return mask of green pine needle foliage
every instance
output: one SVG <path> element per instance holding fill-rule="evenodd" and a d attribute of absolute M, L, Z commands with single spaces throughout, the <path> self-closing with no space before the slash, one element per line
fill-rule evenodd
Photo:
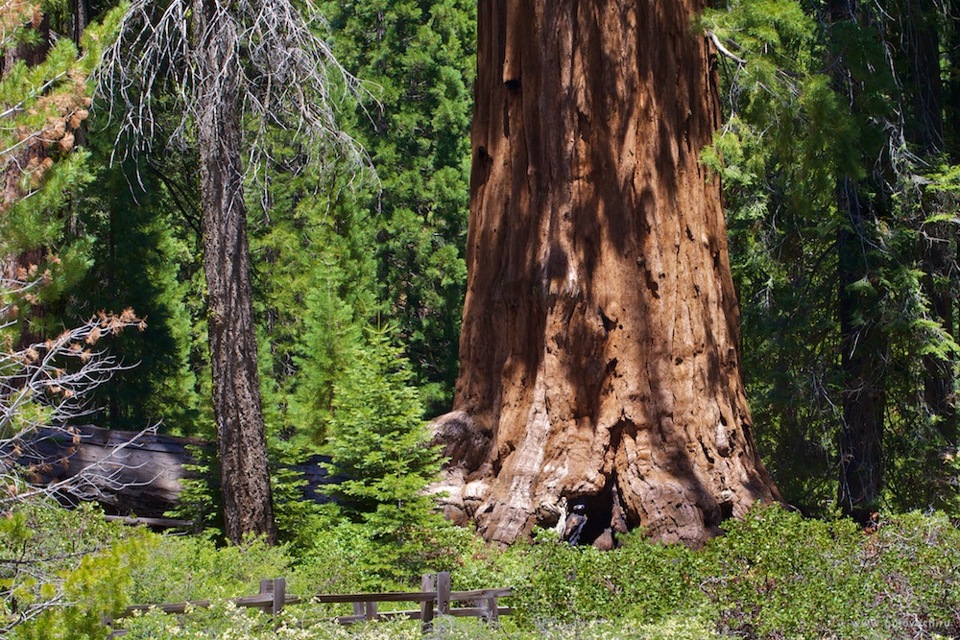
<path fill-rule="evenodd" d="M 289 132 L 277 131 L 269 140 L 271 148 L 266 189 L 250 188 L 249 216 L 255 313 L 258 320 L 259 359 L 265 415 L 270 442 L 299 447 L 306 453 L 323 442 L 331 410 L 333 382 L 343 370 L 350 348 L 360 340 L 362 327 L 380 311 L 376 289 L 376 268 L 371 246 L 375 244 L 375 224 L 371 212 L 363 207 L 357 191 L 372 178 L 335 158 L 322 166 L 307 165 L 296 171 L 289 170 L 303 153 L 298 140 Z"/>
<path fill-rule="evenodd" d="M 474 70 L 476 3 L 468 0 L 369 0 L 361 2 L 327 2 L 322 6 L 330 24 L 334 52 L 347 69 L 364 80 L 377 103 L 365 104 L 351 132 L 367 149 L 379 179 L 379 191 L 367 195 L 360 205 L 375 211 L 378 293 L 385 306 L 384 312 L 395 322 L 429 414 L 435 415 L 449 409 L 457 368 L 459 329 L 466 274 L 464 255 L 469 192 L 469 138 Z"/>
<path fill-rule="evenodd" d="M 43 16 L 40 5 L 17 3 L 4 7 L 0 16 L 5 25 L 2 34 L 4 51 L 8 53 L 0 80 L 0 154 L 4 167 L 4 187 L 0 211 L 0 253 L 6 257 L 9 276 L 21 281 L 32 279 L 31 267 L 37 267 L 44 280 L 42 290 L 19 301 L 19 314 L 27 319 L 26 330 L 34 336 L 62 330 L 57 318 L 64 297 L 91 265 L 92 241 L 77 224 L 72 207 L 81 190 L 93 180 L 88 153 L 77 145 L 77 137 L 87 117 L 92 89 L 89 79 L 105 44 L 115 31 L 120 14 L 108 11 L 100 23 L 91 25 L 83 35 L 80 49 L 68 38 L 56 38 L 42 30 Z M 17 44 L 41 53 L 41 59 L 30 64 L 16 55 Z M 44 310 L 35 314 L 30 311 L 39 306 Z"/>
<path fill-rule="evenodd" d="M 410 385 L 412 373 L 399 348 L 391 344 L 390 329 L 380 329 L 367 331 L 367 345 L 352 352 L 350 366 L 335 385 L 334 414 L 329 431 L 327 449 L 332 458 L 329 473 L 344 477 L 332 490 L 340 514 L 354 522 L 364 524 L 369 538 L 381 548 L 376 560 L 381 572 L 407 571 L 427 559 L 436 543 L 433 538 L 448 526 L 435 511 L 433 496 L 426 493 L 427 485 L 439 475 L 441 461 L 438 448 L 430 444 L 418 391 Z"/>
<path fill-rule="evenodd" d="M 87 188 L 77 206 L 85 230 L 94 240 L 97 251 L 85 278 L 73 288 L 68 313 L 82 318 L 99 309 L 118 310 L 131 306 L 148 321 L 144 331 L 112 337 L 110 349 L 123 355 L 125 362 L 137 366 L 117 373 L 110 385 L 97 389 L 95 406 L 102 407 L 94 419 L 99 426 L 115 429 L 136 430 L 158 423 L 163 431 L 185 436 L 213 434 L 212 410 L 202 400 L 202 383 L 210 375 L 196 353 L 194 343 L 204 330 L 197 317 L 200 309 L 195 301 L 200 295 L 195 278 L 201 271 L 194 233 L 182 219 L 168 189 L 145 162 L 128 161 L 109 164 L 111 150 L 103 142 L 111 136 L 101 135 L 90 141 L 99 170 L 96 182 Z"/>
<path fill-rule="evenodd" d="M 933 358 L 943 374 L 956 381 L 957 345 L 948 319 L 937 317 L 929 292 L 956 290 L 956 270 L 930 270 L 922 250 L 936 239 L 954 235 L 936 226 L 955 224 L 956 198 L 950 191 L 952 171 L 942 159 L 921 159 L 903 144 L 904 116 L 910 112 L 912 86 L 902 75 L 901 47 L 892 35 L 908 17 L 899 3 L 880 13 L 864 6 L 861 20 L 831 20 L 826 7 L 785 0 L 732 0 L 705 13 L 701 27 L 710 30 L 733 56 L 718 54 L 726 122 L 702 158 L 723 179 L 732 268 L 742 310 L 743 369 L 752 407 L 757 442 L 786 500 L 809 513 L 830 513 L 835 507 L 844 399 L 855 392 L 843 369 L 844 343 L 879 352 L 870 356 L 882 364 L 869 374 L 884 394 L 885 505 L 901 509 L 940 506 L 957 489 L 949 487 L 939 455 L 950 447 L 923 395 L 924 376 Z M 842 334 L 839 300 L 841 273 L 855 273 L 845 290 L 851 331 L 873 339 L 860 343 Z M 842 188 L 854 192 L 871 214 L 852 221 L 837 200 Z"/>
<path fill-rule="evenodd" d="M 391 344 L 388 329 L 370 330 L 367 334 L 368 346 L 353 349 L 351 365 L 335 385 L 334 414 L 326 447 L 333 459 L 331 472 L 347 477 L 335 490 L 342 512 L 357 519 L 388 522 L 392 517 L 399 526 L 410 516 L 415 520 L 424 507 L 433 503 L 422 492 L 440 471 L 440 458 L 436 448 L 430 446 L 418 391 L 409 384 L 412 374 L 399 349 Z"/>

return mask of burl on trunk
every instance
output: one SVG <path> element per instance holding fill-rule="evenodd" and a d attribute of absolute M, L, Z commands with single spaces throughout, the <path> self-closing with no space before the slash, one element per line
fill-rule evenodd
<path fill-rule="evenodd" d="M 438 489 L 446 490 L 445 511 L 461 523 L 473 519 L 486 539 L 507 543 L 529 534 L 535 525 L 575 527 L 579 542 L 609 541 L 613 533 L 642 525 L 653 538 L 698 545 L 716 533 L 723 518 L 741 514 L 756 500 L 777 500 L 776 488 L 756 455 L 739 367 L 738 307 L 729 269 L 719 183 L 698 161 L 719 122 L 715 59 L 705 38 L 692 28 L 699 0 L 590 0 L 484 0 L 479 3 L 479 32 L 470 219 L 467 254 L 469 274 L 460 347 L 461 368 L 452 412 L 433 423 L 450 461 Z"/>

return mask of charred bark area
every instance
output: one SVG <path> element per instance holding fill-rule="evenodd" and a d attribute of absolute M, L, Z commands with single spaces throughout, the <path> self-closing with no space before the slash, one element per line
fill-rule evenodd
<path fill-rule="evenodd" d="M 607 533 L 642 526 L 655 538 L 698 545 L 717 533 L 722 517 L 742 514 L 754 501 L 776 499 L 776 489 L 757 457 L 739 369 L 738 309 L 729 269 L 719 185 L 697 161 L 719 122 L 714 59 L 705 38 L 692 32 L 691 22 L 702 5 L 695 1 L 623 3 L 607 0 L 586 3 L 569 0 L 493 0 L 480 4 L 470 223 L 467 248 L 468 282 L 460 349 L 461 369 L 452 413 L 437 420 L 434 427 L 451 460 L 442 488 L 450 492 L 446 512 L 457 521 L 475 520 L 483 536 L 506 544 L 568 516 L 563 506 L 580 504 L 588 519 L 580 542 L 590 543 Z"/>
<path fill-rule="evenodd" d="M 203 94 L 197 98 L 207 102 L 197 122 L 197 142 L 199 151 L 205 275 L 207 284 L 208 323 L 213 379 L 213 400 L 217 431 L 226 537 L 236 544 L 247 534 L 263 535 L 272 543 L 276 538 L 258 372 L 251 294 L 249 249 L 246 234 L 246 211 L 243 196 L 238 85 L 230 66 L 236 64 L 236 30 L 226 12 L 215 0 L 196 0 L 197 31 L 203 37 L 196 45 L 204 79 Z"/>

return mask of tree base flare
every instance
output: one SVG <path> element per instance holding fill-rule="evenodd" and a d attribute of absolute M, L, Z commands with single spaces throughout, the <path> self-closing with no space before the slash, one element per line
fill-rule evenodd
<path fill-rule="evenodd" d="M 615 447 L 602 451 L 597 459 L 571 458 L 569 448 L 550 446 L 551 457 L 544 456 L 540 469 L 546 472 L 541 476 L 495 476 L 495 465 L 484 461 L 472 468 L 463 461 L 479 462 L 481 449 L 468 447 L 473 456 L 462 455 L 466 443 L 490 445 L 490 441 L 469 414 L 456 410 L 432 421 L 435 442 L 444 447 L 444 455 L 461 463 L 448 464 L 440 480 L 432 486 L 447 517 L 459 526 L 476 525 L 478 532 L 488 540 L 508 544 L 531 535 L 535 527 L 554 528 L 570 543 L 609 546 L 616 536 L 639 527 L 654 539 L 697 547 L 719 533 L 722 520 L 743 516 L 756 501 L 769 502 L 780 500 L 765 471 L 750 471 L 753 461 L 743 452 L 703 465 L 695 453 L 666 448 L 654 455 L 642 453 L 643 438 L 637 433 L 621 438 Z M 577 523 L 581 527 L 574 540 L 570 528 Z"/>

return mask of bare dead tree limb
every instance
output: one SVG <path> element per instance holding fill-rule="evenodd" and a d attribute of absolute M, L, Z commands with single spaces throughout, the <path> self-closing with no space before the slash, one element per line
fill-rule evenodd
<path fill-rule="evenodd" d="M 720 40 L 718 36 L 712 30 L 706 30 L 705 34 L 711 41 L 720 53 L 742 66 L 747 64 L 747 61 L 731 52 Z"/>
<path fill-rule="evenodd" d="M 311 3 L 295 4 L 289 0 L 241 0 L 235 3 L 216 3 L 216 14 L 207 24 L 227 20 L 237 33 L 229 67 L 217 70 L 218 77 L 208 78 L 190 42 L 203 39 L 207 34 L 193 32 L 191 0 L 173 0 L 164 6 L 152 0 L 134 0 L 122 21 L 118 39 L 106 50 L 98 71 L 95 104 L 105 106 L 120 125 L 114 151 L 119 154 L 154 151 L 158 130 L 156 96 L 173 96 L 180 116 L 167 143 L 182 150 L 194 147 L 193 125 L 203 119 L 203 111 L 216 102 L 218 91 L 222 90 L 222 78 L 236 79 L 246 126 L 242 133 L 247 177 L 262 185 L 269 158 L 267 132 L 273 128 L 289 131 L 310 141 L 307 161 L 326 167 L 335 159 L 345 159 L 358 175 L 370 165 L 361 146 L 335 124 L 348 96 L 371 96 L 364 86 L 337 62 L 328 44 L 314 31 L 326 24 Z"/>
<path fill-rule="evenodd" d="M 119 447 L 101 463 L 93 465 L 70 478 L 40 486 L 24 484 L 38 468 L 65 461 L 48 459 L 38 450 L 44 440 L 56 437 L 71 444 L 74 451 L 80 443 L 81 435 L 72 425 L 92 412 L 91 393 L 120 371 L 131 368 L 97 345 L 102 338 L 116 334 L 129 327 L 145 328 L 145 323 L 129 309 L 119 314 L 101 312 L 77 327 L 66 330 L 56 337 L 21 348 L 0 350 L 0 486 L 6 490 L 0 497 L 0 510 L 5 511 L 18 501 L 29 499 L 41 494 L 56 495 L 68 492 L 79 498 L 95 498 L 106 488 L 119 489 L 121 464 L 116 463 L 124 446 Z M 0 279 L 0 331 L 15 326 L 18 312 L 17 299 L 29 296 L 43 285 L 44 276 L 25 272 L 20 277 Z M 153 431 L 152 426 L 142 433 Z"/>

